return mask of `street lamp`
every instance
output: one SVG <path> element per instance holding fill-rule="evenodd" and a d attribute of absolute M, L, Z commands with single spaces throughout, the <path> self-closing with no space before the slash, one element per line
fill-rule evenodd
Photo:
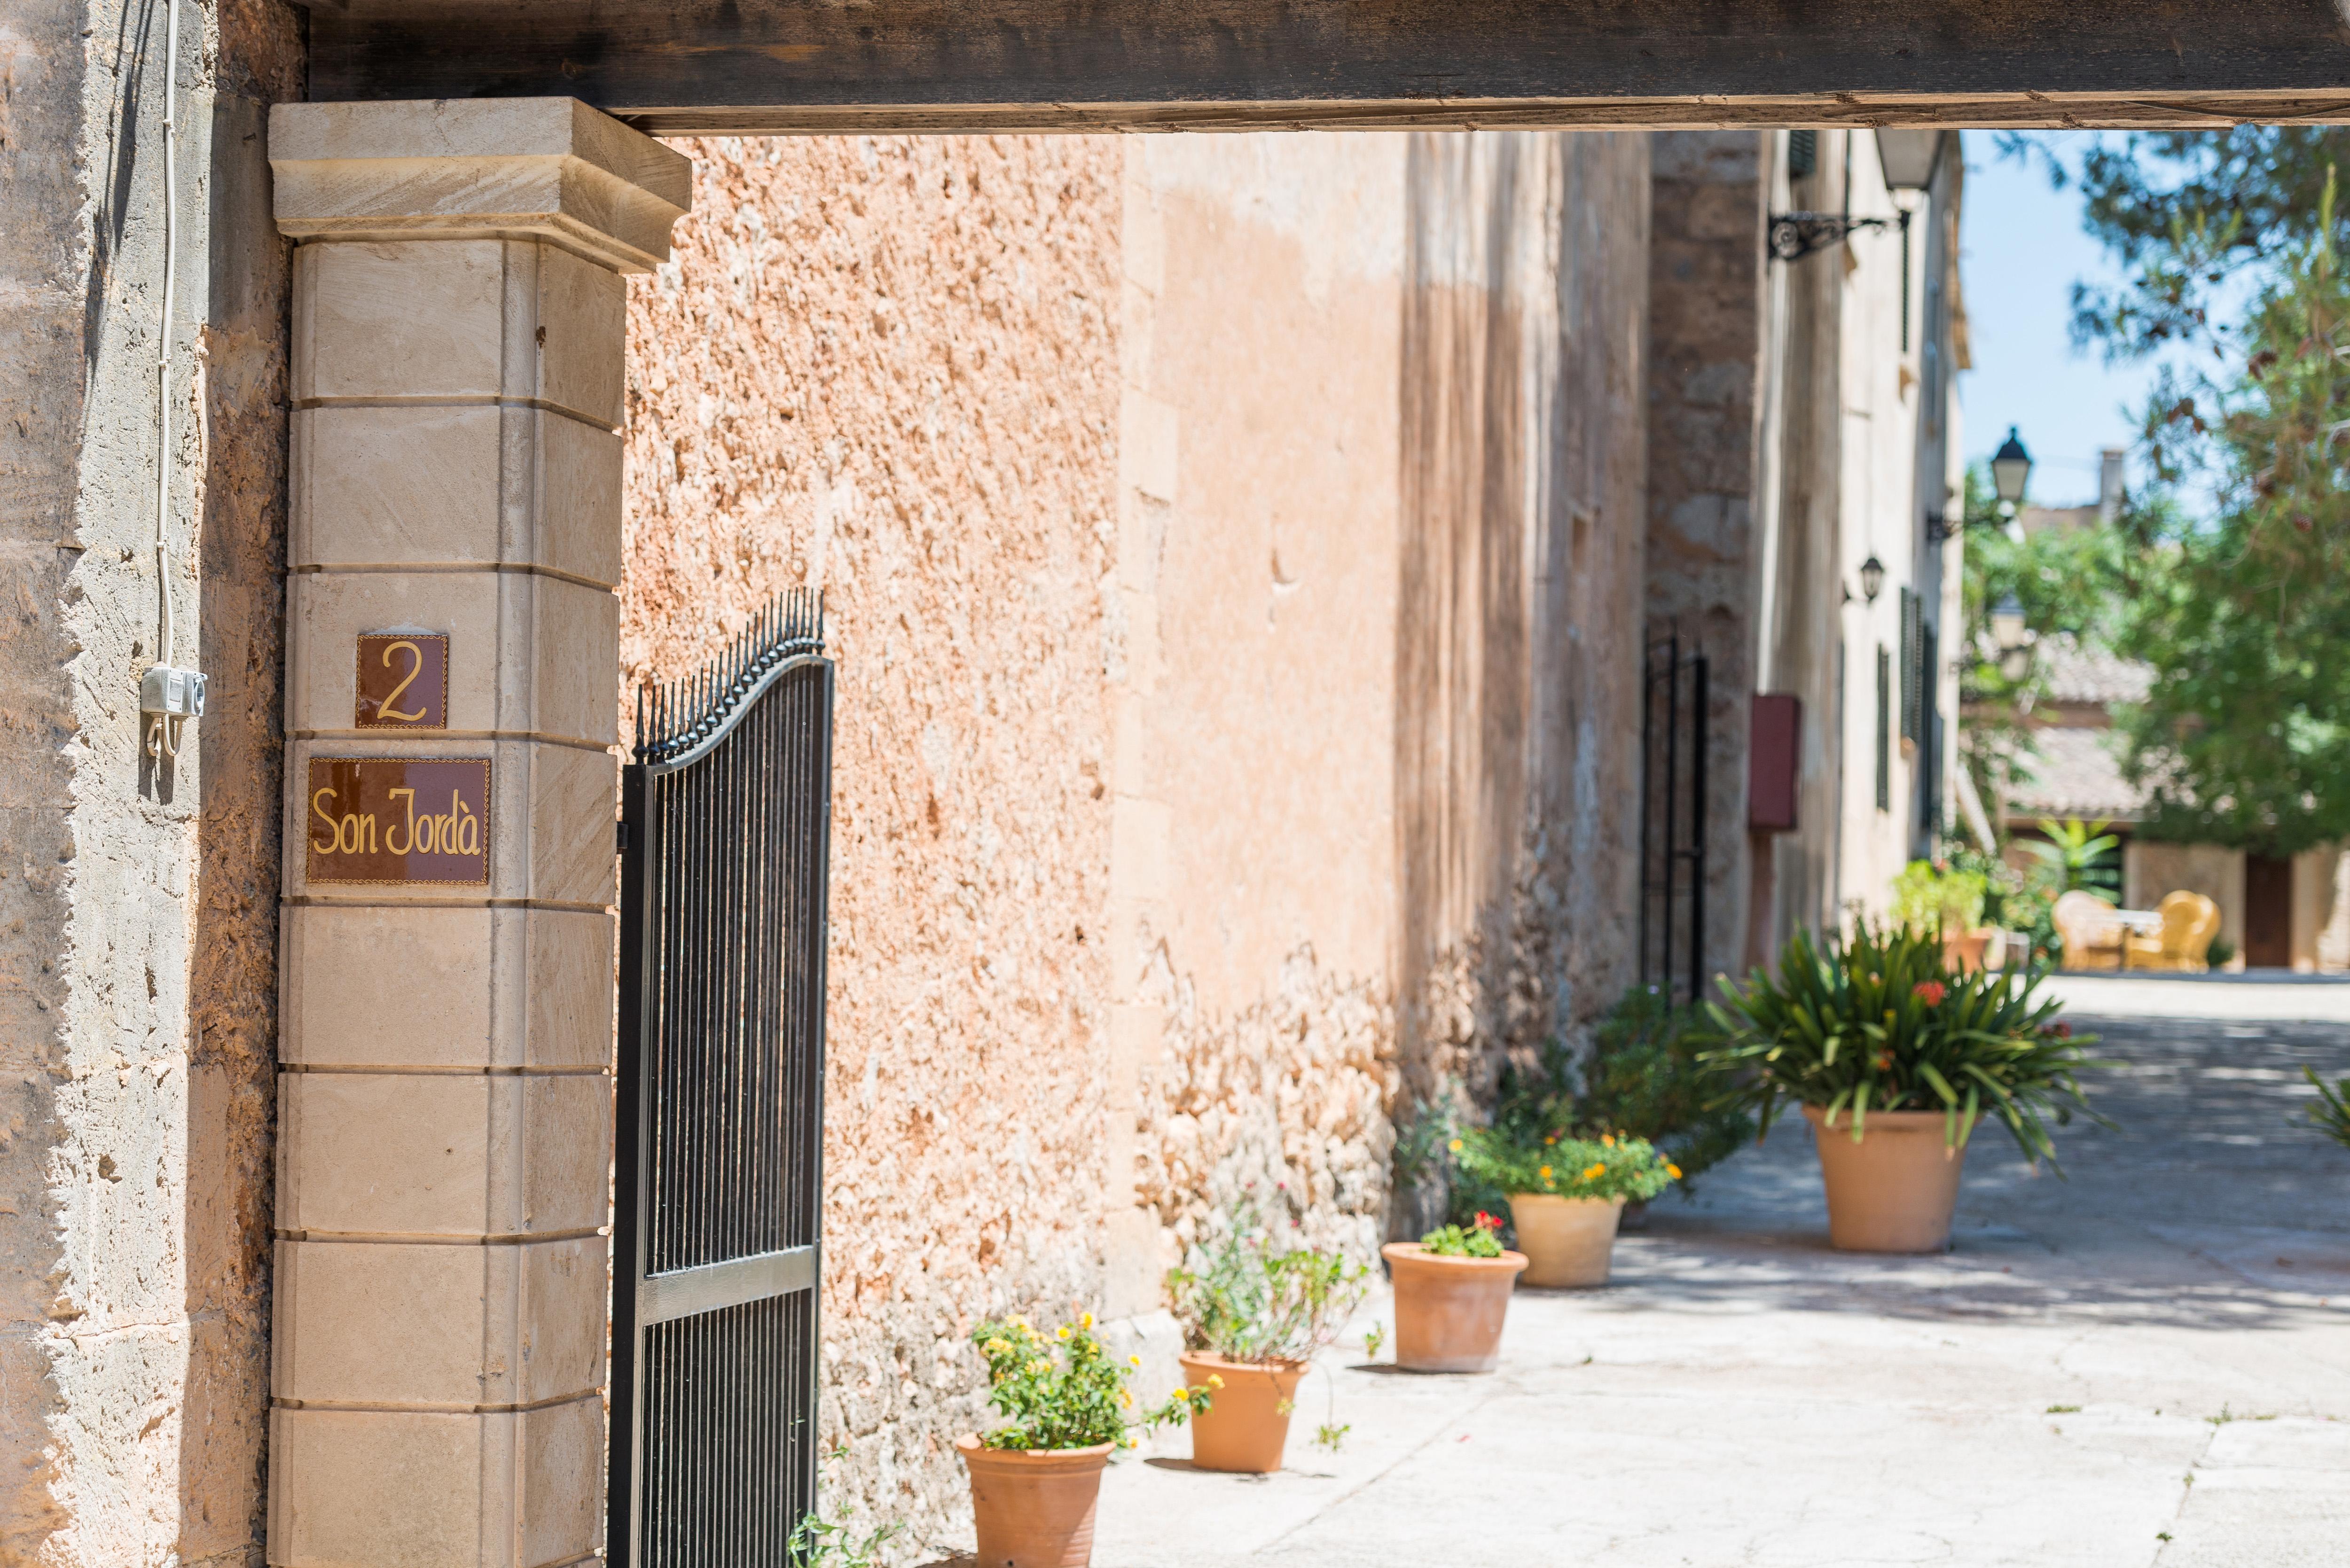
<path fill-rule="evenodd" d="M 2021 680 L 2029 670 L 2033 639 L 2027 625 L 2024 608 L 2014 596 L 2009 595 L 1996 604 L 1990 614 L 1993 639 L 2000 652 L 1999 666 L 2002 675 L 2011 682 Z"/>
<path fill-rule="evenodd" d="M 1944 131 L 1937 129 L 1879 129 L 1876 132 L 1880 165 L 1888 191 L 1924 191 L 1930 188 L 1940 157 Z"/>
<path fill-rule="evenodd" d="M 1879 559 L 1872 553 L 1858 568 L 1858 575 L 1866 599 L 1873 604 L 1881 592 L 1885 575 L 1885 567 Z"/>
<path fill-rule="evenodd" d="M 2019 439 L 2016 427 L 2012 425 L 2008 438 L 1995 452 L 1991 462 L 1995 491 L 2000 501 L 2011 509 L 2022 504 L 2033 465 L 2033 459 Z"/>

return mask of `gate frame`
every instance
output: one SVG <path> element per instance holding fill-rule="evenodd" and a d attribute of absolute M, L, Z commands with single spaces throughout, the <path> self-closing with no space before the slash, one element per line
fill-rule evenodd
<path fill-rule="evenodd" d="M 653 757 L 640 737 L 623 769 L 617 846 L 620 861 L 618 998 L 605 1552 L 608 1568 L 633 1568 L 645 1449 L 639 1417 L 642 1394 L 642 1344 L 648 1325 L 685 1313 L 647 1319 L 648 1293 L 660 1288 L 646 1272 L 645 1213 L 649 1175 L 642 1161 L 654 1103 L 644 1084 L 644 1048 L 656 995 L 644 925 L 650 910 L 656 866 L 647 794 L 651 778 L 694 765 L 723 742 L 775 686 L 796 671 L 819 667 L 824 672 L 823 745 L 826 785 L 816 814 L 816 908 L 820 911 L 813 969 L 816 1002 L 812 1111 L 815 1127 L 810 1176 L 815 1196 L 815 1239 L 806 1247 L 806 1285 L 786 1284 L 773 1295 L 811 1291 L 806 1371 L 812 1389 L 820 1380 L 825 1055 L 828 992 L 829 867 L 836 663 L 824 650 L 821 597 L 816 597 L 812 642 L 784 636 L 765 653 L 782 655 L 771 669 L 757 672 L 758 655 L 736 664 L 743 672 L 712 698 L 702 720 L 680 738 L 684 749 Z M 817 1448 L 810 1441 L 800 1482 L 812 1504 L 816 1495 Z M 724 665 L 714 660 L 705 675 L 723 675 Z M 644 730 L 641 693 L 637 733 Z"/>

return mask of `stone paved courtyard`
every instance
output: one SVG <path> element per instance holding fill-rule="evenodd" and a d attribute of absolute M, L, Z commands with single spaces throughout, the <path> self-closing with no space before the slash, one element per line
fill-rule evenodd
<path fill-rule="evenodd" d="M 1419 1377 L 1363 1366 L 1358 1340 L 1326 1361 L 1349 1438 L 1335 1458 L 1308 1443 L 1326 1397 L 1321 1377 L 1308 1383 L 1284 1474 L 1251 1480 L 1190 1471 L 1182 1435 L 1111 1470 L 1103 1496 L 1098 1568 L 1197 1568 L 1220 1563 L 1669 1565 L 1954 1563 L 2199 1567 L 2350 1563 L 2350 1154 L 2289 1123 L 2309 1100 L 2300 1066 L 2350 1074 L 2350 989 L 2077 982 L 2074 1005 L 2212 1015 L 2091 1021 L 2121 1068 L 2105 1075 L 2097 1102 L 2117 1127 L 2074 1127 L 2061 1136 L 2070 1180 L 2032 1175 L 1995 1132 L 1973 1148 L 1950 1256 L 1886 1260 L 1830 1252 L 1808 1129 L 1793 1117 L 1619 1245 L 1616 1284 L 1601 1293 L 1519 1293 L 1497 1376 Z"/>

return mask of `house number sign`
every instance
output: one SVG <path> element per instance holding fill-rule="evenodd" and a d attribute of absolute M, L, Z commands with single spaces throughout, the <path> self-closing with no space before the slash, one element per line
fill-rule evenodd
<path fill-rule="evenodd" d="M 363 634 L 357 638 L 357 675 L 354 726 L 366 729 L 441 730 L 447 728 L 448 637 L 444 634 Z"/>
<path fill-rule="evenodd" d="M 490 846 L 489 808 L 492 766 L 490 759 L 413 759 L 399 757 L 314 757 L 309 761 L 306 799 L 307 877 L 312 883 L 487 885 Z"/>

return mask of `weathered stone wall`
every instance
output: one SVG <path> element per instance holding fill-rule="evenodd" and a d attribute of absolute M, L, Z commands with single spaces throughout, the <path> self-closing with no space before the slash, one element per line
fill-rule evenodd
<path fill-rule="evenodd" d="M 6 931 L 0 1054 L 0 1563 L 134 1564 L 258 1561 L 268 1285 L 279 735 L 278 635 L 284 495 L 285 252 L 268 221 L 262 107 L 297 90 L 303 61 L 296 13 L 271 0 L 182 6 L 177 134 L 180 214 L 171 534 L 178 659 L 213 676 L 211 713 L 160 766 L 140 756 L 137 680 L 158 652 L 158 583 L 153 554 L 155 374 L 161 296 L 165 7 L 141 3 L 18 6 L 0 41 L 0 526 L 16 599 L 0 651 L 6 670 L 0 779 L 0 919 Z"/>
<path fill-rule="evenodd" d="M 1396 625 L 1400 1050 L 1411 1104 L 1470 1109 L 1489 1096 L 1505 1052 L 1529 1055 L 1553 1035 L 1575 1043 L 1632 980 L 1639 643 L 1642 614 L 1649 157 L 1644 136 L 1527 134 L 1412 137 L 1408 165 L 1408 288 L 1400 372 L 1401 601 Z M 1398 1214 L 1407 1231 L 1426 1216 Z"/>
<path fill-rule="evenodd" d="M 1109 738 L 1102 675 L 1118 638 L 1101 604 L 1112 546 L 1118 396 L 1115 299 L 1121 151 L 1107 139 L 858 139 L 681 141 L 698 164 L 692 214 L 676 228 L 674 261 L 630 287 L 623 684 L 690 670 L 782 587 L 821 586 L 841 675 L 837 719 L 826 1167 L 823 1442 L 847 1449 L 827 1470 L 827 1506 L 909 1524 L 910 1552 L 969 1528 L 951 1437 L 982 1424 L 977 1366 L 962 1337 L 980 1315 L 1016 1309 L 1053 1316 L 1099 1305 Z"/>
<path fill-rule="evenodd" d="M 1587 1023 L 1628 980 L 1632 753 L 1640 608 L 1648 144 L 1634 136 L 707 141 L 674 264 L 631 287 L 626 679 L 684 672 L 782 587 L 823 586 L 840 669 L 828 1088 L 825 1432 L 848 1449 L 828 1470 L 827 1508 L 907 1521 L 913 1552 L 968 1528 L 949 1440 L 983 1419 L 963 1332 L 984 1311 L 1151 1313 L 1162 1270 L 1252 1183 L 1314 1239 L 1367 1253 L 1388 1224 L 1391 1121 L 1405 1094 L 1466 1104 L 1488 1090 L 1502 1052 Z"/>
<path fill-rule="evenodd" d="M 1679 634 L 1683 649 L 1701 651 L 1709 662 L 1708 737 L 1711 766 L 1704 807 L 1705 919 L 1701 950 L 1704 975 L 1743 970 L 1750 885 L 1746 758 L 1757 637 L 1753 620 L 1764 540 L 1755 526 L 1762 472 L 1760 393 L 1768 304 L 1764 232 L 1770 133 L 1727 130 L 1664 132 L 1655 136 L 1650 314 L 1648 527 L 1646 592 L 1649 639 Z"/>

